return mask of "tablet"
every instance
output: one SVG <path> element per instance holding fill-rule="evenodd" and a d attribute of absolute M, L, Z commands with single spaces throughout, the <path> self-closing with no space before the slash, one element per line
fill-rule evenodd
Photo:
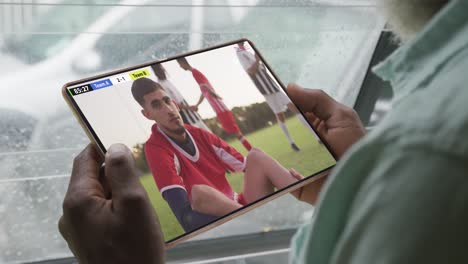
<path fill-rule="evenodd" d="M 68 83 L 62 89 L 63 96 L 87 134 L 103 154 L 113 143 L 123 143 L 132 150 L 141 182 L 148 194 L 159 218 L 167 248 L 221 224 L 284 194 L 298 195 L 299 188 L 325 175 L 336 163 L 335 158 L 287 95 L 284 87 L 251 41 L 241 39 L 202 50 L 196 51 L 166 59 L 147 63 Z"/>

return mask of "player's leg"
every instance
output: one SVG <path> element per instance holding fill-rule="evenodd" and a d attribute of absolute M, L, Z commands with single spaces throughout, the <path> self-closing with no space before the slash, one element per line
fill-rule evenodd
<path fill-rule="evenodd" d="M 239 128 L 231 111 L 223 111 L 225 112 L 218 113 L 217 116 L 218 120 L 220 121 L 221 125 L 226 132 L 230 134 L 235 134 L 237 138 L 248 151 L 253 148 L 247 139 L 242 133 Z"/>
<path fill-rule="evenodd" d="M 249 151 L 253 148 L 252 147 L 250 143 L 244 135 L 240 132 L 239 131 L 236 135 L 238 139 L 245 148 Z"/>
<path fill-rule="evenodd" d="M 299 180 L 295 177 L 285 168 L 275 160 L 259 149 L 253 148 L 247 156 L 246 162 L 246 166 L 244 175 L 243 196 L 246 202 L 250 203 L 266 196 L 274 192 L 275 188 L 281 189 Z M 293 193 L 293 195 L 298 195 L 297 193 Z"/>
<path fill-rule="evenodd" d="M 281 112 L 276 114 L 278 124 L 281 129 L 286 137 L 292 149 L 296 151 L 300 151 L 299 147 L 297 147 L 297 146 L 293 140 L 285 123 L 285 117 L 284 112 Z"/>
<path fill-rule="evenodd" d="M 221 192 L 207 185 L 203 185 L 193 185 L 191 192 L 192 201 L 191 203 L 192 209 L 198 212 L 210 215 L 217 216 L 222 216 L 227 214 L 243 206 L 225 196 L 222 192 Z"/>
<path fill-rule="evenodd" d="M 289 110 L 296 114 L 296 116 L 303 125 L 304 126 L 310 131 L 319 142 L 321 142 L 320 138 L 319 138 L 315 132 L 311 127 L 311 126 L 300 112 L 291 101 L 287 105 Z"/>
<path fill-rule="evenodd" d="M 283 93 L 278 91 L 278 92 L 271 94 L 264 95 L 267 103 L 271 110 L 275 113 L 277 120 L 278 125 L 281 129 L 283 133 L 286 137 L 292 149 L 296 151 L 301 150 L 297 146 L 293 140 L 285 123 L 285 117 L 284 112 L 288 110 L 287 104 L 289 100 Z"/>

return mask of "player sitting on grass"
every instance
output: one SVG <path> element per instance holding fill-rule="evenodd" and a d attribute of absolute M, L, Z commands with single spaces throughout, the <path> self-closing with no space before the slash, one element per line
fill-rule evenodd
<path fill-rule="evenodd" d="M 147 78 L 142 78 L 135 81 L 132 86 L 132 93 L 134 98 L 142 107 L 142 112 L 145 117 L 156 122 L 152 127 L 152 134 L 145 144 L 145 152 L 147 161 L 159 190 L 185 231 L 189 231 L 206 224 L 245 205 L 255 201 L 273 192 L 275 188 L 283 188 L 299 180 L 303 177 L 293 170 L 288 171 L 276 161 L 260 150 L 253 148 L 245 158 L 236 150 L 214 134 L 190 125 L 184 125 L 177 106 L 159 84 Z M 237 172 L 244 172 L 244 185 L 242 194 L 237 194 L 230 186 L 225 176 L 226 170 Z"/>

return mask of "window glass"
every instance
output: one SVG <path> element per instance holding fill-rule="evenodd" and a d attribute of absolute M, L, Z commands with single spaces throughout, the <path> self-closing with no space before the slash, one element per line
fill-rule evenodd
<path fill-rule="evenodd" d="M 64 83 L 105 71 L 158 59 L 244 37 L 253 41 L 266 60 L 284 83 L 297 82 L 311 88 L 322 88 L 347 105 L 353 105 L 383 25 L 382 20 L 377 16 L 373 1 L 361 0 L 297 1 L 227 0 L 211 1 L 207 0 L 147 1 L 40 0 L 29 3 L 21 1 L 0 4 L 0 159 L 0 263 L 21 262 L 65 257 L 72 255 L 57 230 L 57 222 L 62 210 L 61 205 L 68 183 L 73 158 L 89 141 L 61 97 L 60 89 Z M 309 220 L 313 207 L 297 202 L 287 195 L 194 238 L 201 239 L 293 228 Z"/>
<path fill-rule="evenodd" d="M 61 3 L 64 5 L 56 6 L 50 8 L 24 29 L 24 33 L 20 32 L 14 32 L 5 39 L 4 50 L 11 53 L 24 62 L 32 64 L 40 62 L 58 53 L 64 49 L 77 37 L 79 33 L 87 30 L 93 22 L 111 8 L 111 6 L 72 5 L 73 1 L 68 0 Z M 53 34 L 59 31 L 66 34 Z M 50 31 L 52 34 L 46 34 Z"/>

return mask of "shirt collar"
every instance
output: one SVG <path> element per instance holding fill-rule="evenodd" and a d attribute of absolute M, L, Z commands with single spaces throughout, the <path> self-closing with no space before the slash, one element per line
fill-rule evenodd
<path fill-rule="evenodd" d="M 463 30 L 468 31 L 468 19 L 465 17 L 468 12 L 468 1 L 464 0 L 451 0 L 428 24 L 415 38 L 398 49 L 384 61 L 373 68 L 373 71 L 385 81 L 390 81 L 394 91 L 395 95 L 394 101 L 398 101 L 415 90 L 423 86 L 435 74 L 455 55 L 468 45 L 468 34 L 458 34 Z"/>
<path fill-rule="evenodd" d="M 188 127 L 184 125 L 186 128 L 186 132 L 190 139 L 193 143 L 195 150 L 195 154 L 193 155 L 187 152 L 183 149 L 172 139 L 155 123 L 152 127 L 152 130 L 154 134 L 156 130 L 157 131 L 164 136 L 164 137 L 178 152 L 182 154 L 190 160 L 196 163 L 199 159 L 200 155 L 197 144 L 194 139 L 193 137 L 187 128 Z"/>

